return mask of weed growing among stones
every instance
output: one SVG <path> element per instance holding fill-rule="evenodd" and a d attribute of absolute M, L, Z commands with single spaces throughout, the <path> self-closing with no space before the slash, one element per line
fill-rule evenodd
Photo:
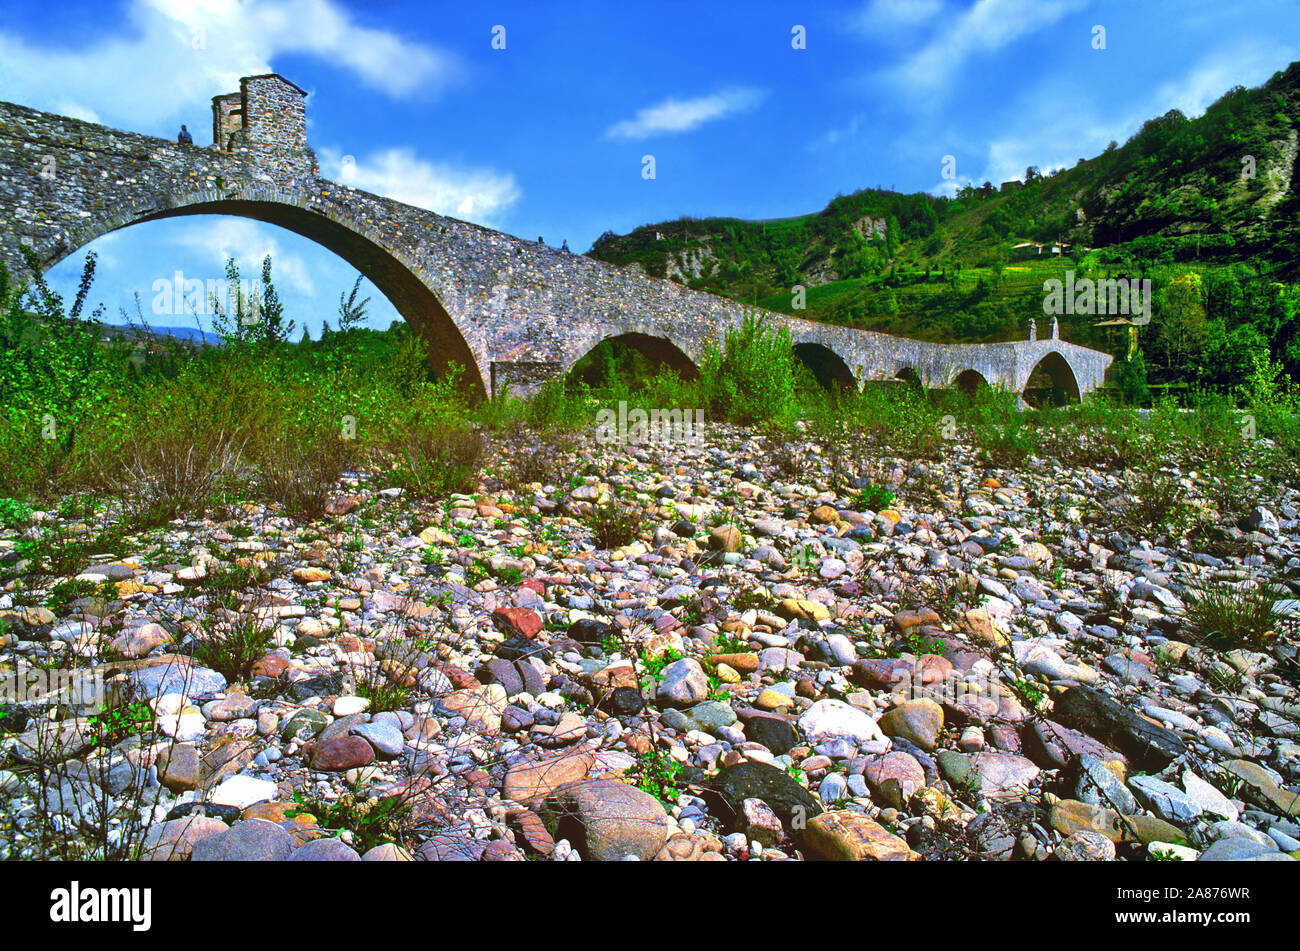
<path fill-rule="evenodd" d="M 1255 649 L 1267 646 L 1270 639 L 1275 636 L 1281 619 L 1275 607 L 1276 602 L 1289 596 L 1287 592 L 1272 585 L 1253 585 L 1245 586 L 1228 583 L 1222 583 L 1190 591 L 1186 606 L 1186 615 L 1195 636 L 1204 643 L 1222 650 L 1244 647 Z"/>
<path fill-rule="evenodd" d="M 610 550 L 629 544 L 637 538 L 641 529 L 640 517 L 630 503 L 624 503 L 612 498 L 596 505 L 589 519 L 589 523 L 598 548 Z"/>

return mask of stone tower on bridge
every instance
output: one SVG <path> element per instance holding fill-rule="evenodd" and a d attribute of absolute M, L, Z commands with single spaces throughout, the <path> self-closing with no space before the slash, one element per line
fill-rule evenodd
<path fill-rule="evenodd" d="M 277 73 L 242 78 L 240 91 L 214 97 L 212 101 L 213 117 L 213 148 L 228 153 L 244 153 L 273 178 L 290 182 L 296 179 L 311 179 L 319 176 L 319 167 L 314 153 L 307 142 L 306 123 L 306 91 Z"/>

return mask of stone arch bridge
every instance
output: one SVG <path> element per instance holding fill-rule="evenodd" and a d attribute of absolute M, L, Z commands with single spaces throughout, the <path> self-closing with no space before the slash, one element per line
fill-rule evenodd
<path fill-rule="evenodd" d="M 242 78 L 240 91 L 213 99 L 213 144 L 207 148 L 176 143 L 0 102 L 0 258 L 15 276 L 24 270 L 20 244 L 29 244 L 46 269 L 102 234 L 143 222 L 199 214 L 237 215 L 282 226 L 329 248 L 366 275 L 422 337 L 436 370 L 455 362 L 466 368 L 465 385 L 477 397 L 510 388 L 521 394 L 566 371 L 602 339 L 620 339 L 691 374 L 710 340 L 718 340 L 753 307 L 631 270 L 565 252 L 324 180 L 306 138 L 305 91 L 273 74 Z M 1040 364 L 1057 388 L 1075 399 L 1100 385 L 1111 356 L 1056 339 L 946 346 L 767 313 L 770 321 L 788 327 L 797 351 L 823 379 L 856 384 L 904 377 L 929 387 L 986 383 L 1019 393 Z"/>

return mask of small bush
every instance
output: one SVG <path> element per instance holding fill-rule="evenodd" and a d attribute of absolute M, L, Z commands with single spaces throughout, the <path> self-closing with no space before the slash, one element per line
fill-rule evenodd
<path fill-rule="evenodd" d="M 854 502 L 854 506 L 859 509 L 878 512 L 889 507 L 895 500 L 895 494 L 881 486 L 870 484 L 859 492 Z"/>
<path fill-rule="evenodd" d="M 120 449 L 106 440 L 108 456 L 100 475 L 108 484 L 119 486 L 130 509 L 144 524 L 159 524 L 182 515 L 202 516 L 221 487 L 236 478 L 244 438 L 226 419 L 209 394 L 202 393 L 198 381 L 192 387 L 155 387 L 136 409 L 138 416 L 127 425 Z"/>
<path fill-rule="evenodd" d="M 1192 509 L 1187 503 L 1187 489 L 1175 478 L 1152 473 L 1145 473 L 1130 477 L 1127 492 L 1118 509 L 1119 522 L 1126 528 L 1138 534 L 1150 533 L 1180 535 L 1187 527 L 1191 519 Z"/>
<path fill-rule="evenodd" d="M 371 714 L 406 710 L 410 696 L 410 690 L 391 682 L 381 672 L 358 679 L 356 686 L 356 694 L 369 702 L 368 710 Z"/>
<path fill-rule="evenodd" d="M 339 430 L 329 421 L 316 419 L 301 422 L 278 433 L 256 446 L 254 464 L 262 492 L 272 500 L 281 503 L 289 516 L 301 522 L 324 516 L 325 506 L 343 472 L 355 463 L 355 443 L 343 437 Z"/>
<path fill-rule="evenodd" d="M 771 328 L 759 317 L 747 313 L 739 328 L 728 332 L 721 347 L 712 342 L 706 351 L 701 368 L 701 389 L 711 414 L 745 425 L 779 418 L 790 414 L 797 406 L 796 361 L 788 329 L 784 327 Z"/>
<path fill-rule="evenodd" d="M 388 796 L 381 798 L 366 798 L 357 784 L 336 800 L 328 800 L 296 791 L 293 796 L 298 805 L 285 813 L 290 819 L 303 814 L 315 817 L 320 827 L 329 830 L 348 831 L 352 837 L 352 848 L 362 853 L 385 843 L 403 844 L 410 837 L 413 809 L 409 800 L 403 796 Z"/>
<path fill-rule="evenodd" d="M 632 507 L 611 499 L 596 505 L 589 520 L 589 524 L 595 536 L 597 546 L 602 549 L 614 549 L 628 544 L 637 538 L 640 528 L 640 520 L 637 513 Z"/>
<path fill-rule="evenodd" d="M 195 645 L 193 657 L 201 664 L 221 673 L 232 683 L 245 680 L 251 675 L 253 666 L 274 646 L 273 632 L 264 626 L 254 613 L 239 613 L 222 621 L 211 615 L 203 624 L 205 637 Z"/>

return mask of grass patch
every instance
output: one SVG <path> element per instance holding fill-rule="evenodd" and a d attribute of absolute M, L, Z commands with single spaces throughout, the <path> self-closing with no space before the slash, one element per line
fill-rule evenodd
<path fill-rule="evenodd" d="M 1289 596 L 1284 590 L 1268 585 L 1241 587 L 1230 584 L 1218 584 L 1189 592 L 1186 604 L 1186 617 L 1196 638 L 1206 644 L 1224 651 L 1240 647 L 1260 648 L 1270 644 L 1281 617 L 1273 605 Z"/>
<path fill-rule="evenodd" d="M 631 543 L 638 537 L 641 525 L 639 515 L 632 506 L 610 499 L 595 506 L 588 523 L 595 537 L 597 547 L 603 549 L 615 549 Z"/>

